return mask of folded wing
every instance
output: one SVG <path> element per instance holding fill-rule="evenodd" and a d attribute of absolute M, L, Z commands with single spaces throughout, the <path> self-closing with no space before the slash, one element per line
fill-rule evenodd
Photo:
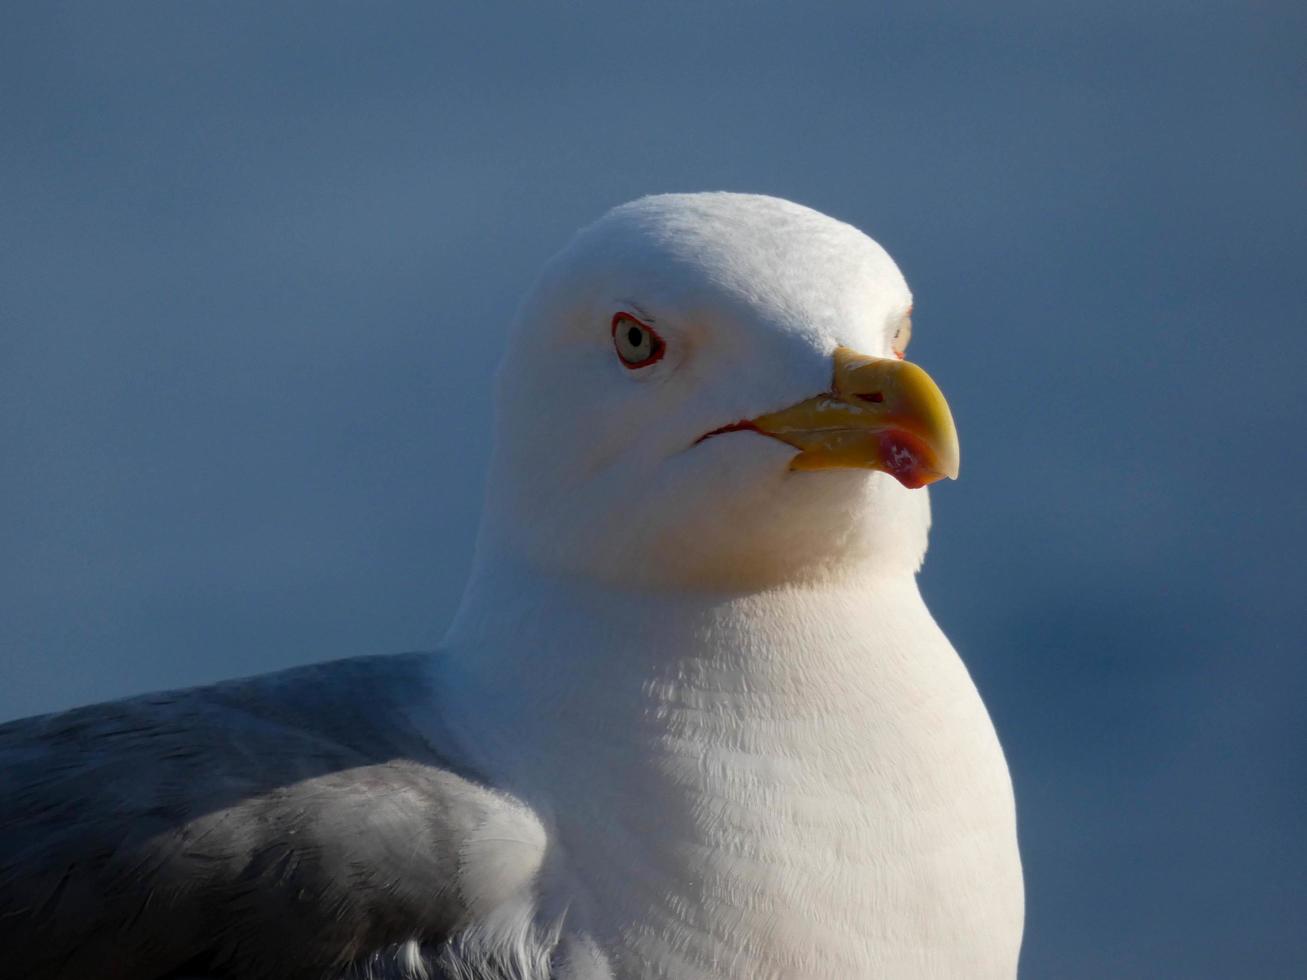
<path fill-rule="evenodd" d="M 420 958 L 437 959 L 441 945 L 477 915 L 459 878 L 463 853 L 482 828 L 518 818 L 522 806 L 453 765 L 405 720 L 408 705 L 429 698 L 420 655 L 349 660 L 208 687 L 153 695 L 0 725 L 0 948 L 6 950 L 0 976 L 142 980 L 180 975 L 291 979 L 349 975 L 369 961 L 396 977 Z M 544 837 L 526 834 L 503 844 L 523 867 L 538 867 Z"/>

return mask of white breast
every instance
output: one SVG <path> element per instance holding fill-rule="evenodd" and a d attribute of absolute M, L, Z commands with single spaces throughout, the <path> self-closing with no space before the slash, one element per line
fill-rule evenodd
<path fill-rule="evenodd" d="M 479 610 L 473 595 L 461 616 L 443 684 L 460 737 L 486 768 L 545 815 L 551 841 L 540 888 L 545 909 L 568 909 L 568 927 L 587 931 L 621 977 L 847 980 L 851 977 L 1013 977 L 1020 943 L 1023 903 L 1010 782 L 994 731 L 967 672 L 906 578 L 722 599 L 607 595 L 554 589 L 525 606 Z M 460 714 L 459 704 L 494 704 L 493 713 Z"/>

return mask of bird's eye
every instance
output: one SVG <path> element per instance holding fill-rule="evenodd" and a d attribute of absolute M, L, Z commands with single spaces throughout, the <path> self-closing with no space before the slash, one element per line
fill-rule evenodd
<path fill-rule="evenodd" d="M 638 369 L 649 365 L 661 359 L 665 351 L 665 344 L 660 336 L 650 327 L 628 313 L 619 312 L 612 318 L 612 336 L 617 353 L 623 364 L 630 369 Z"/>
<path fill-rule="evenodd" d="M 904 316 L 891 339 L 891 347 L 896 356 L 902 360 L 905 356 L 906 350 L 911 338 L 912 325 L 911 320 L 911 309 Z"/>

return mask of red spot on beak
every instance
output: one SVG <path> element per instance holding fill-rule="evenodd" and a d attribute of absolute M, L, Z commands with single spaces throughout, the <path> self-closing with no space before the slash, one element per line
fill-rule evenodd
<path fill-rule="evenodd" d="M 924 465 L 924 460 L 929 458 L 927 449 L 922 441 L 912 434 L 898 429 L 889 429 L 880 434 L 879 441 L 884 470 L 909 489 L 917 489 L 938 479 L 939 475 Z"/>

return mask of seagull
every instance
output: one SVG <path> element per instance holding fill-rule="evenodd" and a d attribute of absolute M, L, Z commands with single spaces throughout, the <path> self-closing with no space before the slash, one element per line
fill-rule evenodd
<path fill-rule="evenodd" d="M 957 431 L 941 389 L 904 355 L 911 334 L 911 292 L 886 251 L 854 227 L 788 201 L 754 195 L 710 193 L 650 196 L 616 208 L 579 233 L 545 268 L 519 308 L 496 379 L 491 464 L 472 574 L 450 629 L 436 651 L 340 661 L 74 709 L 0 725 L 0 977 L 170 980 L 817 980 L 1015 977 L 1024 903 L 1011 780 L 994 728 L 965 666 L 926 608 L 916 583 L 930 524 L 926 485 L 959 472 Z"/>

